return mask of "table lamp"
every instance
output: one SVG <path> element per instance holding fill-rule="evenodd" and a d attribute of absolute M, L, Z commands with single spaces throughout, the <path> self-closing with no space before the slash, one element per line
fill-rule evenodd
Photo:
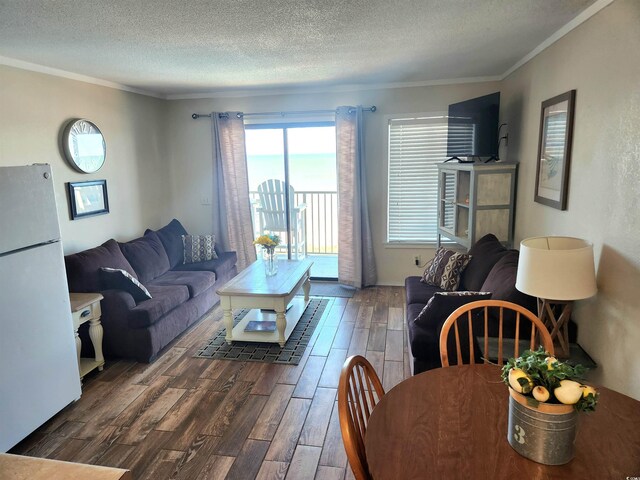
<path fill-rule="evenodd" d="M 557 356 L 567 358 L 569 354 L 568 326 L 574 301 L 591 297 L 597 292 L 593 251 L 593 245 L 586 241 L 578 238 L 548 236 L 550 237 L 533 237 L 521 241 L 516 283 L 516 288 L 522 292 L 538 298 L 538 316 L 546 325 L 555 344 L 559 347 L 556 351 Z"/>

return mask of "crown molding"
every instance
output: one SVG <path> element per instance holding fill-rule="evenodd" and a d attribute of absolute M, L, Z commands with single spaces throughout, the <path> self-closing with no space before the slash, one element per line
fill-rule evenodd
<path fill-rule="evenodd" d="M 528 54 L 521 59 L 500 76 L 500 80 L 503 80 L 529 61 L 553 44 L 593 16 L 616 0 L 597 0 L 596 2 L 583 11 L 540 44 Z"/>
<path fill-rule="evenodd" d="M 24 70 L 36 72 L 87 83 L 106 87 L 143 95 L 166 100 L 166 96 L 146 90 L 134 88 L 129 86 L 93 77 L 83 75 L 59 69 L 23 61 L 8 57 L 0 56 L 0 65 L 4 65 Z"/>
<path fill-rule="evenodd" d="M 502 80 L 500 76 L 483 76 L 481 77 L 473 77 L 424 81 L 383 83 L 371 84 L 350 84 L 320 87 L 299 87 L 271 89 L 223 90 L 190 94 L 171 94 L 166 96 L 166 100 L 208 99 L 284 95 L 333 93 L 387 89 L 409 88 L 418 87 L 487 82 Z"/>

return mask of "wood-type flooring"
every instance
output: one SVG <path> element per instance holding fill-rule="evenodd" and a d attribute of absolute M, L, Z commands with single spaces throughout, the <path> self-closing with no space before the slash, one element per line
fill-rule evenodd
<path fill-rule="evenodd" d="M 353 479 L 342 443 L 337 410 L 337 389 L 341 367 L 348 355 L 364 354 L 374 366 L 387 390 L 410 375 L 403 315 L 404 289 L 400 287 L 373 287 L 358 291 L 353 298 L 331 298 L 299 366 L 193 358 L 194 352 L 222 326 L 219 307 L 179 338 L 152 365 L 119 360 L 108 362 L 104 371 L 89 375 L 84 381 L 82 397 L 53 418 L 13 449 L 10 453 L 131 469 L 135 479 L 327 479 Z"/>

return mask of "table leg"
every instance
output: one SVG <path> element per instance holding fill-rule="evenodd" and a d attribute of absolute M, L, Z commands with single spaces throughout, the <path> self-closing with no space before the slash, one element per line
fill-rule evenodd
<path fill-rule="evenodd" d="M 281 347 L 285 346 L 286 317 L 284 309 L 286 306 L 284 308 L 280 306 L 276 311 L 276 325 L 278 332 L 279 340 L 278 340 Z"/>
<path fill-rule="evenodd" d="M 233 317 L 230 299 L 226 297 L 221 297 L 221 305 L 223 309 L 223 319 L 225 327 L 225 339 L 228 345 L 232 344 Z"/>
<path fill-rule="evenodd" d="M 99 363 L 98 370 L 103 372 L 104 364 L 104 358 L 102 348 L 103 332 L 103 328 L 99 318 L 89 320 L 89 335 L 94 348 L 95 356 L 95 361 Z"/>
<path fill-rule="evenodd" d="M 305 304 L 308 304 L 309 300 L 310 288 L 311 287 L 310 276 L 308 272 L 307 273 L 307 277 L 303 285 L 304 297 Z"/>

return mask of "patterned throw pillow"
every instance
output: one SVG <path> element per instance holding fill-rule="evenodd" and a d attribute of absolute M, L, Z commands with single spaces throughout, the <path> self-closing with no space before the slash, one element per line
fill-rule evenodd
<path fill-rule="evenodd" d="M 107 289 L 123 290 L 131 294 L 136 303 L 152 298 L 151 295 L 144 285 L 143 285 L 135 278 L 125 270 L 106 267 L 100 267 L 100 273 L 101 281 L 104 288 Z"/>
<path fill-rule="evenodd" d="M 215 249 L 215 235 L 182 235 L 184 251 L 184 258 L 183 263 L 186 264 L 201 262 L 218 258 Z"/>
<path fill-rule="evenodd" d="M 440 247 L 431 261 L 427 266 L 421 280 L 424 283 L 442 288 L 443 290 L 452 291 L 457 290 L 460 283 L 460 278 L 461 274 L 468 264 L 471 259 L 470 255 L 456 252 Z"/>

